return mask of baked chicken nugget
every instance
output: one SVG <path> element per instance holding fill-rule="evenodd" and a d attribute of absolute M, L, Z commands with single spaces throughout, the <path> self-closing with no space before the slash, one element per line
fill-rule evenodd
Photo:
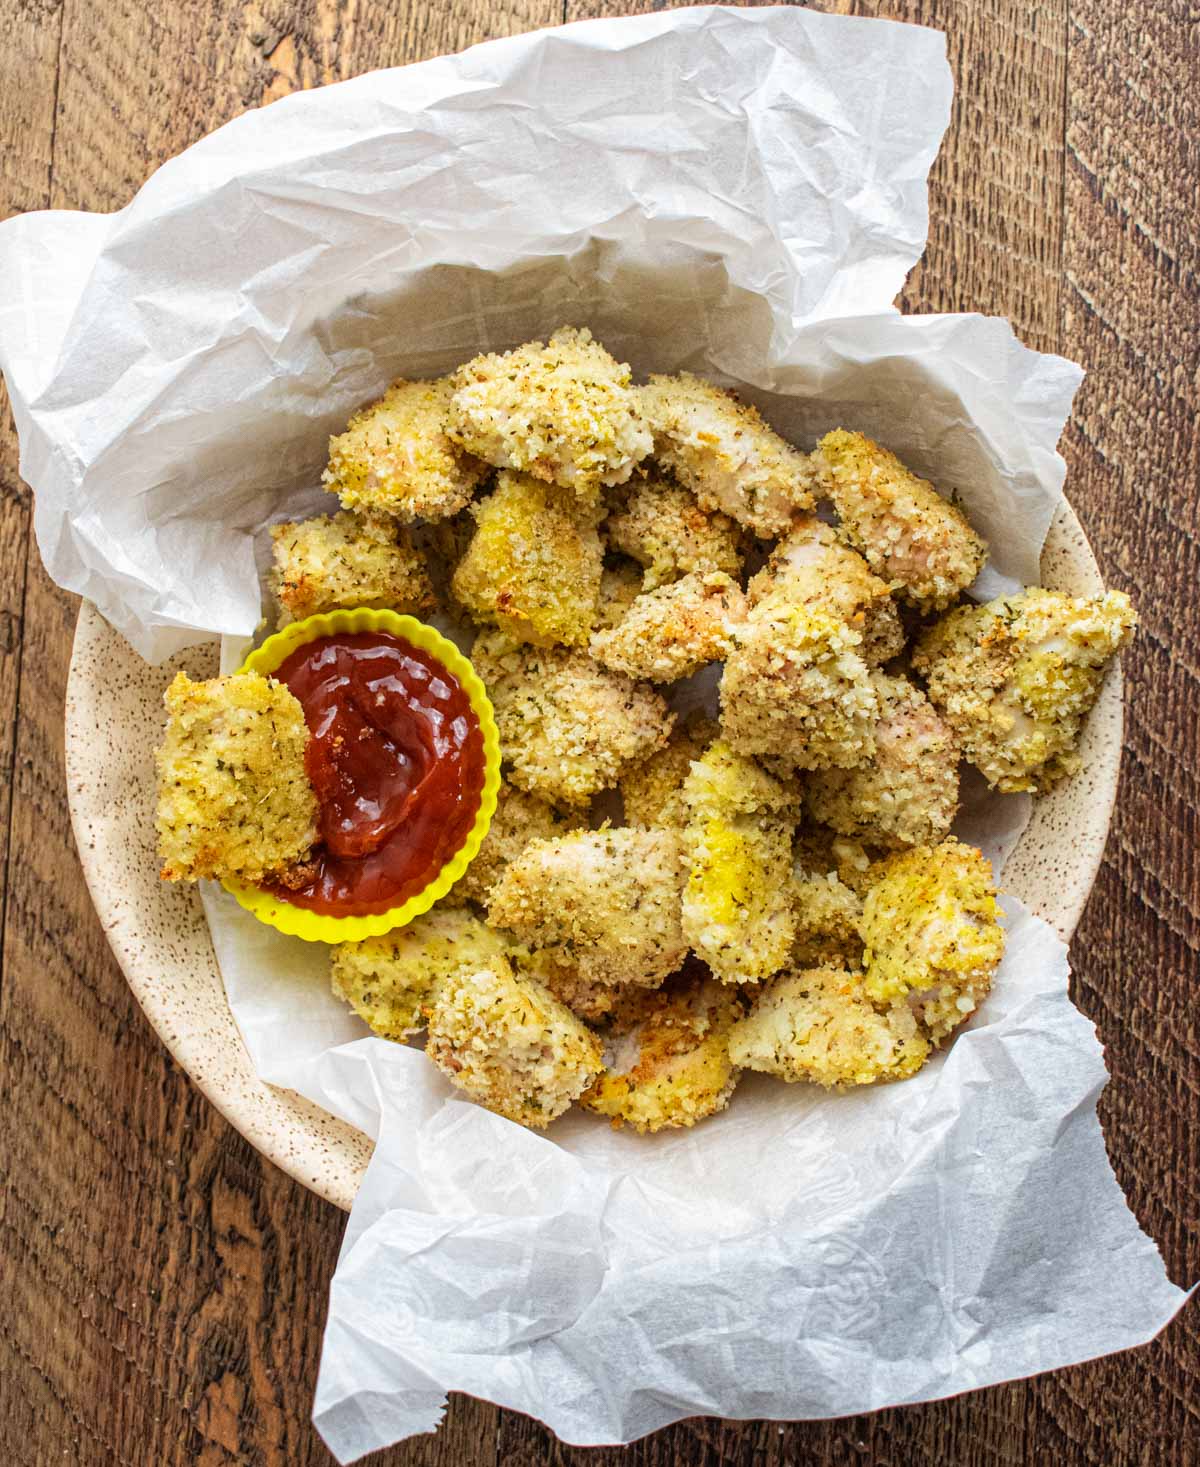
<path fill-rule="evenodd" d="M 351 420 L 345 432 L 330 439 L 329 460 L 322 483 L 349 509 L 381 511 L 403 522 L 444 519 L 464 507 L 490 469 L 478 459 L 466 453 L 446 435 L 446 427 L 452 389 L 449 381 L 400 381 L 393 382 L 382 398 L 362 409 Z"/>
<path fill-rule="evenodd" d="M 980 851 L 952 839 L 933 847 L 920 846 L 887 858 L 875 869 L 873 882 L 865 897 L 859 928 L 865 947 L 864 992 L 878 1005 L 906 1002 L 935 1045 L 953 1031 L 983 1001 L 1003 954 L 1004 937 L 990 864 Z"/>
<path fill-rule="evenodd" d="M 744 596 L 739 587 L 724 572 L 692 573 L 677 581 L 637 596 L 617 626 L 594 633 L 589 644 L 592 656 L 608 668 L 657 683 L 670 683 L 690 676 L 709 663 L 724 658 L 732 643 L 732 628 L 745 614 Z"/>
<path fill-rule="evenodd" d="M 781 975 L 756 994 L 750 1013 L 732 1028 L 729 1038 L 730 1058 L 736 1066 L 776 1075 L 787 1081 L 808 1081 L 834 1089 L 910 1077 L 925 1063 L 930 1050 L 912 1012 L 903 1004 L 877 1009 L 864 990 L 863 976 L 832 965 Z"/>
<path fill-rule="evenodd" d="M 237 878 L 256 883 L 304 862 L 317 838 L 317 801 L 305 769 L 305 752 L 309 735 L 301 705 L 284 685 L 253 672 L 194 682 L 181 671 L 166 690 L 167 729 L 156 758 L 158 779 L 157 828 L 163 880 Z"/>
<path fill-rule="evenodd" d="M 773 550 L 764 568 L 749 581 L 746 600 L 751 609 L 768 598 L 830 613 L 862 637 L 857 653 L 872 667 L 888 661 L 902 651 L 904 636 L 897 608 L 888 584 L 872 573 L 862 556 L 839 541 L 832 528 L 810 515 L 802 517 Z"/>
<path fill-rule="evenodd" d="M 910 472 L 894 454 L 860 434 L 839 429 L 823 436 L 813 459 L 839 516 L 842 535 L 864 555 L 872 571 L 893 586 L 905 600 L 924 611 L 947 607 L 974 579 L 986 560 L 987 547 L 958 508 L 938 494 L 933 485 Z"/>
<path fill-rule="evenodd" d="M 862 898 L 840 879 L 836 869 L 807 869 L 801 857 L 794 868 L 793 893 L 796 931 L 790 966 L 800 970 L 828 966 L 858 970 L 862 966 L 863 944 L 857 930 L 862 911 Z"/>
<path fill-rule="evenodd" d="M 451 1082 L 477 1103 L 528 1128 L 543 1129 L 570 1106 L 602 1068 L 601 1047 L 598 1038 L 539 982 L 514 972 L 507 960 L 498 959 L 485 966 L 452 975 L 436 987 L 429 1005 L 426 1053 Z"/>
<path fill-rule="evenodd" d="M 334 946 L 331 952 L 331 983 L 334 994 L 350 1004 L 375 1033 L 398 1042 L 425 1027 L 425 1012 L 438 985 L 450 977 L 473 972 L 507 958 L 506 942 L 466 909 L 439 906 L 405 926 L 382 935 Z"/>
<path fill-rule="evenodd" d="M 473 509 L 476 531 L 452 578 L 453 595 L 477 621 L 492 622 L 515 638 L 544 646 L 555 644 L 585 645 L 596 618 L 603 563 L 603 548 L 596 528 L 597 518 L 573 494 L 520 473 L 500 473 L 494 492 Z"/>
<path fill-rule="evenodd" d="M 486 904 L 490 890 L 511 861 L 533 840 L 550 838 L 578 828 L 583 818 L 577 813 L 563 813 L 548 802 L 502 781 L 498 793 L 495 813 L 477 854 L 455 886 L 454 897 Z"/>
<path fill-rule="evenodd" d="M 548 344 L 534 341 L 502 354 L 482 354 L 459 368 L 453 377 L 450 433 L 462 446 L 497 467 L 515 469 L 571 490 L 587 501 L 597 500 L 602 486 L 624 483 L 653 446 L 651 436 L 641 417 L 640 404 L 627 366 L 616 361 L 587 329 L 563 328 L 555 332 Z"/>
<path fill-rule="evenodd" d="M 502 752 L 512 784 L 561 806 L 583 808 L 598 791 L 614 787 L 626 766 L 665 745 L 675 720 L 663 700 L 653 689 L 599 666 L 588 655 L 557 648 L 539 649 L 517 643 L 497 632 L 478 637 L 471 656 L 476 670 L 487 686 L 499 729 Z"/>
<path fill-rule="evenodd" d="M 436 596 L 423 560 L 403 530 L 381 516 L 362 516 L 344 511 L 332 516 L 319 516 L 304 521 L 279 523 L 271 527 L 273 565 L 269 582 L 279 604 L 278 626 L 343 607 L 385 607 L 405 614 L 418 614 L 436 605 Z"/>
<path fill-rule="evenodd" d="M 588 982 L 627 983 L 655 986 L 677 968 L 688 950 L 681 926 L 682 877 L 678 833 L 664 830 L 605 829 L 579 832 L 531 843 L 511 862 L 492 890 L 488 908 L 488 924 L 510 930 L 517 938 L 575 964 L 579 976 Z"/>
<path fill-rule="evenodd" d="M 965 758 L 982 772 L 990 785 L 1003 791 L 1045 790 L 1080 766 L 1076 747 L 1083 720 L 1098 696 L 1107 664 L 1132 637 L 1137 618 L 1126 594 L 1115 591 L 1091 598 L 1074 598 L 1058 592 L 1033 588 L 977 607 L 961 607 L 946 615 L 920 638 L 912 666 L 927 679 L 929 696 L 955 733 Z"/>
<path fill-rule="evenodd" d="M 622 558 L 604 566 L 601 578 L 599 601 L 595 624 L 596 629 L 615 627 L 621 622 L 643 590 L 643 579 L 639 568 L 630 560 Z"/>
<path fill-rule="evenodd" d="M 958 752 L 950 730 L 921 690 L 904 678 L 873 674 L 880 712 L 873 730 L 875 749 L 873 759 L 854 768 L 813 771 L 805 785 L 806 804 L 813 817 L 847 837 L 886 848 L 935 844 L 947 835 L 958 808 Z"/>
<path fill-rule="evenodd" d="M 624 771 L 620 781 L 625 823 L 636 828 L 682 827 L 686 819 L 683 789 L 692 761 L 699 758 L 718 735 L 717 725 L 710 720 L 694 715 L 683 724 L 677 725 L 665 747 Z"/>
<path fill-rule="evenodd" d="M 729 1056 L 727 1037 L 744 1010 L 737 992 L 707 977 L 684 973 L 669 979 L 660 989 L 630 995 L 616 1006 L 605 1050 L 605 1068 L 581 1099 L 583 1107 L 611 1118 L 615 1128 L 626 1122 L 642 1133 L 689 1126 L 726 1107 L 739 1075 Z"/>
<path fill-rule="evenodd" d="M 808 457 L 784 441 L 752 406 L 741 403 L 733 393 L 688 372 L 676 376 L 654 375 L 642 392 L 645 416 L 654 434 L 654 456 L 694 493 L 703 509 L 721 512 L 762 537 L 774 537 L 786 532 L 796 511 L 812 507 L 814 474 Z"/>
<path fill-rule="evenodd" d="M 874 754 L 873 730 L 878 717 L 878 697 L 868 669 L 859 652 L 862 637 L 843 621 L 825 611 L 793 603 L 783 590 L 761 600 L 734 631 L 734 645 L 726 660 L 720 688 L 722 731 L 732 748 L 745 755 L 766 755 L 800 769 L 854 766 Z"/>
<path fill-rule="evenodd" d="M 740 532 L 735 522 L 724 515 L 703 509 L 689 489 L 653 474 L 635 479 L 622 506 L 605 523 L 605 535 L 611 548 L 629 555 L 644 568 L 644 589 L 652 590 L 694 572 L 723 572 L 735 578 L 741 573 Z"/>
<path fill-rule="evenodd" d="M 687 876 L 683 902 L 683 932 L 691 948 L 723 983 L 754 983 L 777 973 L 788 962 L 795 934 L 795 914 L 791 894 L 792 842 L 798 799 L 790 789 L 719 739 L 692 763 L 684 788 L 685 811 L 684 848 Z"/>

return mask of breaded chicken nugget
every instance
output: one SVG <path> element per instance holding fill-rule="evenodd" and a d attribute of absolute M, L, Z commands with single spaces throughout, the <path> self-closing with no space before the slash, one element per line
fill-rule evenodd
<path fill-rule="evenodd" d="M 301 705 L 284 685 L 253 672 L 194 682 L 181 671 L 166 690 L 164 700 L 168 716 L 164 740 L 156 755 L 158 781 L 157 828 L 163 880 L 236 878 L 255 883 L 303 862 L 317 838 L 317 801 L 304 766 L 309 734 Z"/>
<path fill-rule="evenodd" d="M 950 604 L 975 578 L 987 558 L 987 546 L 957 507 L 942 497 L 930 483 L 915 476 L 890 452 L 861 434 L 838 429 L 822 437 L 814 461 L 820 472 L 824 491 L 829 494 L 840 518 L 842 534 L 864 555 L 871 569 L 896 589 L 903 598 L 922 610 L 940 609 Z"/>
<path fill-rule="evenodd" d="M 754 407 L 739 402 L 736 395 L 688 372 L 674 376 L 654 375 L 642 392 L 645 416 L 654 434 L 654 454 L 661 464 L 673 471 L 679 482 L 693 492 L 703 509 L 721 512 L 761 536 L 771 538 L 786 532 L 796 511 L 812 507 L 814 474 L 808 457 L 787 443 L 765 422 Z"/>
<path fill-rule="evenodd" d="M 571 1011 L 536 981 L 516 974 L 506 961 L 498 960 L 475 971 L 452 975 L 436 987 L 429 1006 L 426 1053 L 450 1081 L 476 1102 L 513 1121 L 540 1130 L 568 1108 L 602 1067 L 600 1042 Z"/>
<path fill-rule="evenodd" d="M 491 888 L 509 864 L 533 840 L 550 838 L 579 828 L 583 818 L 578 814 L 561 812 L 548 802 L 502 781 L 498 791 L 497 806 L 488 830 L 477 854 L 454 888 L 454 897 L 486 904 Z"/>
<path fill-rule="evenodd" d="M 689 1126 L 726 1107 L 739 1076 L 729 1057 L 727 1037 L 744 1010 L 737 993 L 709 977 L 684 974 L 669 979 L 659 990 L 632 995 L 617 1006 L 605 1051 L 605 1069 L 581 1098 L 583 1107 L 612 1118 L 614 1129 L 627 1122 L 643 1133 Z"/>
<path fill-rule="evenodd" d="M 521 973 L 539 982 L 555 997 L 589 1025 L 603 1021 L 632 986 L 608 984 L 583 977 L 578 964 L 560 949 L 543 949 L 518 946 L 512 949 L 512 960 Z M 639 986 L 636 991 L 646 991 Z"/>
<path fill-rule="evenodd" d="M 477 621 L 492 622 L 513 637 L 539 645 L 584 645 L 596 619 L 604 552 L 596 526 L 598 517 L 572 494 L 520 473 L 500 473 L 494 492 L 473 509 L 478 528 L 453 576 L 452 589 L 456 598 Z"/>
<path fill-rule="evenodd" d="M 865 993 L 862 976 L 831 965 L 779 976 L 756 995 L 750 1014 L 733 1027 L 728 1043 L 733 1064 L 776 1075 L 787 1081 L 810 1081 L 833 1089 L 909 1077 L 922 1067 L 930 1051 L 912 1013 L 904 1004 L 878 1010 Z"/>
<path fill-rule="evenodd" d="M 666 827 L 682 827 L 687 817 L 683 788 L 693 760 L 698 759 L 718 735 L 717 724 L 694 714 L 683 724 L 677 726 L 665 747 L 624 771 L 620 783 L 626 825 L 639 828 Z"/>
<path fill-rule="evenodd" d="M 688 876 L 683 899 L 683 932 L 692 949 L 723 983 L 753 983 L 770 976 L 787 964 L 795 934 L 795 914 L 791 894 L 792 842 L 798 799 L 792 790 L 718 740 L 691 767 L 683 789 L 687 818 L 683 837 Z"/>
<path fill-rule="evenodd" d="M 745 755 L 767 755 L 801 769 L 854 766 L 874 754 L 873 728 L 878 716 L 878 698 L 867 667 L 859 654 L 861 635 L 827 612 L 791 603 L 783 589 L 761 600 L 734 631 L 734 645 L 726 660 L 720 688 L 722 731 L 732 748 Z"/>
<path fill-rule="evenodd" d="M 489 471 L 487 465 L 463 451 L 447 437 L 446 426 L 452 389 L 448 378 L 435 381 L 399 381 L 393 382 L 382 398 L 355 414 L 344 433 L 330 438 L 329 461 L 322 482 L 349 509 L 381 511 L 405 523 L 418 519 L 437 520 L 453 514 L 467 504 L 475 489 Z"/>
<path fill-rule="evenodd" d="M 271 535 L 274 563 L 270 577 L 271 587 L 280 605 L 278 626 L 339 608 L 361 606 L 384 607 L 408 614 L 418 614 L 436 605 L 436 597 L 425 565 L 403 530 L 381 516 L 362 516 L 344 511 L 335 515 L 273 525 Z"/>
<path fill-rule="evenodd" d="M 561 806 L 583 807 L 598 791 L 614 787 L 626 766 L 665 745 L 674 721 L 663 699 L 649 687 L 600 667 L 587 654 L 522 646 L 498 633 L 483 633 L 476 642 L 471 658 L 490 695 L 499 729 L 502 751 L 512 784 Z"/>
<path fill-rule="evenodd" d="M 606 564 L 601 577 L 599 601 L 595 624 L 596 629 L 614 628 L 619 624 L 643 590 L 643 579 L 639 568 L 630 560 L 623 558 L 612 564 Z"/>
<path fill-rule="evenodd" d="M 509 865 L 490 893 L 488 924 L 509 930 L 520 940 L 574 963 L 584 981 L 655 986 L 677 968 L 688 950 L 681 927 L 682 881 L 679 834 L 666 830 L 601 829 L 531 842 Z"/>
<path fill-rule="evenodd" d="M 904 636 L 897 608 L 887 584 L 871 572 L 862 556 L 841 543 L 832 528 L 811 516 L 804 516 L 774 549 L 765 567 L 752 578 L 747 588 L 747 604 L 752 608 L 768 598 L 830 613 L 860 635 L 859 655 L 871 666 L 885 663 L 902 651 Z"/>
<path fill-rule="evenodd" d="M 425 1014 L 437 986 L 448 978 L 471 973 L 508 958 L 505 941 L 467 909 L 439 906 L 408 924 L 380 936 L 335 945 L 331 951 L 331 983 L 334 994 L 349 1003 L 376 1034 L 400 1042 L 425 1026 Z"/>
<path fill-rule="evenodd" d="M 563 328 L 555 332 L 547 345 L 534 341 L 502 354 L 484 354 L 461 366 L 454 375 L 450 433 L 462 446 L 497 467 L 516 469 L 569 489 L 587 501 L 596 501 L 602 486 L 624 483 L 652 446 L 651 435 L 641 418 L 640 405 L 627 365 L 619 364 L 586 329 Z"/>
<path fill-rule="evenodd" d="M 992 786 L 1003 791 L 1044 790 L 1080 766 L 1076 747 L 1083 720 L 1097 698 L 1108 663 L 1131 639 L 1137 618 L 1126 594 L 1112 591 L 1098 597 L 1077 598 L 1038 588 L 1032 588 L 978 607 L 961 607 L 951 612 L 920 637 L 912 664 L 927 680 L 930 699 L 947 720 L 967 760 L 977 767 Z"/>
<path fill-rule="evenodd" d="M 933 847 L 922 846 L 891 856 L 881 863 L 866 895 L 859 930 L 866 948 L 864 988 L 870 999 L 881 1006 L 905 1001 L 935 1044 L 940 1042 L 977 1007 L 988 991 L 1003 954 L 1004 938 L 990 864 L 980 851 L 952 839 Z"/>
<path fill-rule="evenodd" d="M 846 836 L 886 848 L 935 844 L 948 834 L 958 807 L 958 752 L 950 730 L 921 690 L 905 679 L 877 673 L 872 676 L 879 703 L 879 716 L 874 726 L 875 755 L 871 760 L 852 768 L 814 771 L 804 786 L 808 810 L 819 821 Z"/>
<path fill-rule="evenodd" d="M 694 572 L 723 572 L 735 578 L 741 573 L 740 532 L 736 523 L 724 515 L 703 510 L 689 489 L 653 474 L 635 478 L 624 504 L 606 521 L 605 532 L 609 546 L 630 556 L 644 567 L 644 589 L 652 590 Z"/>
<path fill-rule="evenodd" d="M 743 591 L 723 572 L 698 572 L 638 596 L 616 628 L 594 632 L 590 642 L 591 656 L 613 670 L 658 683 L 671 683 L 692 675 L 708 664 L 723 658 L 732 644 L 732 627 L 746 615 Z"/>
<path fill-rule="evenodd" d="M 862 910 L 862 898 L 839 878 L 836 869 L 807 870 L 802 856 L 794 869 L 793 896 L 796 925 L 796 933 L 790 965 L 798 969 L 829 966 L 854 970 L 862 968 L 863 944 L 857 930 Z"/>

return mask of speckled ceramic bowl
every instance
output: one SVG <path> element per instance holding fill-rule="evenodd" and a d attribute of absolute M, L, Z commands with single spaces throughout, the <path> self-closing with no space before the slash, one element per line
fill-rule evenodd
<path fill-rule="evenodd" d="M 160 734 L 163 689 L 181 666 L 200 678 L 217 672 L 217 645 L 191 649 L 163 667 L 148 667 L 87 602 L 80 611 L 69 678 L 66 712 L 66 764 L 69 805 L 84 873 L 106 934 L 140 1004 L 167 1047 L 227 1119 L 259 1150 L 299 1181 L 342 1208 L 349 1208 L 372 1150 L 369 1139 L 294 1093 L 267 1085 L 256 1075 L 229 1010 L 199 898 L 193 887 L 160 882 L 154 837 L 152 759 Z M 1084 771 L 1035 803 L 1033 817 L 1005 869 L 1004 886 L 1068 937 L 1084 906 L 1101 859 L 1115 798 L 1122 742 L 1122 686 L 1119 668 L 1112 669 L 1084 733 Z M 1064 506 L 1053 524 L 1041 565 L 1044 585 L 1078 594 L 1097 593 L 1102 585 L 1095 561 L 1074 512 Z"/>

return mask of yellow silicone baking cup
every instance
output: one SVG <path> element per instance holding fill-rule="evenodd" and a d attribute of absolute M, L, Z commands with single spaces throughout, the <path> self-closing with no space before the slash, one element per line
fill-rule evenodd
<path fill-rule="evenodd" d="M 485 759 L 485 775 L 478 813 L 463 844 L 426 887 L 399 906 L 378 914 L 338 917 L 317 913 L 290 903 L 268 890 L 232 879 L 221 882 L 240 904 L 259 920 L 284 933 L 314 942 L 337 943 L 377 936 L 404 925 L 426 912 L 452 888 L 475 856 L 495 814 L 500 777 L 500 746 L 493 710 L 483 684 L 467 658 L 444 636 L 418 619 L 383 609 L 358 608 L 315 615 L 288 625 L 248 655 L 239 671 L 254 671 L 269 677 L 299 646 L 333 634 L 370 631 L 390 633 L 432 655 L 461 683 L 481 727 Z"/>

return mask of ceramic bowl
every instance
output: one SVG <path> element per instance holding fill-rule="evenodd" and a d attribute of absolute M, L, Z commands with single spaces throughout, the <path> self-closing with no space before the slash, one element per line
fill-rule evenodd
<path fill-rule="evenodd" d="M 198 895 L 190 885 L 160 882 L 155 848 L 153 754 L 161 734 L 163 689 L 181 667 L 197 678 L 217 673 L 218 645 L 190 649 L 163 666 L 149 667 L 86 601 L 77 625 L 66 702 L 66 765 L 69 806 L 84 874 L 108 940 L 142 1009 L 170 1051 L 219 1110 L 257 1149 L 296 1179 L 340 1207 L 349 1209 L 370 1156 L 370 1139 L 296 1094 L 267 1084 L 257 1077 L 230 1013 Z M 1102 857 L 1116 792 L 1122 741 L 1122 685 L 1119 667 L 1112 668 L 1083 734 L 1083 771 L 1034 803 L 1032 818 L 1005 868 L 1003 886 L 1068 938 L 1078 921 Z M 1052 526 L 1042 560 L 1042 584 L 1076 594 L 1094 594 L 1103 588 L 1096 563 L 1074 512 L 1064 504 Z"/>

